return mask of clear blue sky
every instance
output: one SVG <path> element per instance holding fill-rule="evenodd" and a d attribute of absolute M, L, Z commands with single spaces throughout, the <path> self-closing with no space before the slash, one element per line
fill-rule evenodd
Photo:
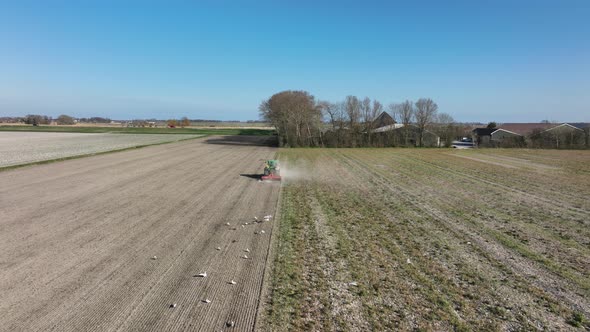
<path fill-rule="evenodd" d="M 447 112 L 460 121 L 505 122 L 552 120 L 565 121 L 590 121 L 590 0 L 571 0 L 369 1 L 63 1 L 14 1 L 0 1 L 0 115 L 48 114 L 55 116 L 63 113 L 78 116 L 104 116 L 116 119 L 181 117 L 229 120 L 257 119 L 259 102 L 275 93 L 287 89 L 307 90 L 319 99 L 340 101 L 347 95 L 375 98 L 385 104 L 423 97 L 434 98 L 442 112 Z"/>

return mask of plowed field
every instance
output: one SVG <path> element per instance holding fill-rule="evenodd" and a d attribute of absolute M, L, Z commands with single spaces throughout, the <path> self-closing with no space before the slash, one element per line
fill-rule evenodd
<path fill-rule="evenodd" d="M 267 330 L 282 331 L 294 330 L 307 331 L 333 330 L 342 331 L 532 331 L 537 330 L 558 331 L 590 328 L 590 151 L 478 150 L 419 149 L 287 149 L 279 153 L 287 174 L 282 190 L 280 228 L 271 290 L 266 312 Z"/>
<path fill-rule="evenodd" d="M 83 155 L 86 155 L 141 146 L 164 143 L 199 137 L 198 135 L 141 134 L 85 133 L 61 133 L 39 132 L 0 132 L 0 167 L 10 166 Z"/>
<path fill-rule="evenodd" d="M 254 216 L 274 215 L 280 187 L 279 183 L 260 183 L 251 175 L 262 172 L 262 160 L 274 157 L 276 149 L 263 145 L 265 138 L 238 137 L 199 139 L 0 172 L 0 331 L 191 331 L 225 330 L 227 322 L 235 322 L 234 330 L 253 330 L 273 222 L 253 223 Z M 207 278 L 195 276 L 206 271 Z"/>

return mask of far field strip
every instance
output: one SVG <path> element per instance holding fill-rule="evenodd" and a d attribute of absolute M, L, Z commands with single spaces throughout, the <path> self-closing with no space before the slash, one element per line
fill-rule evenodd
<path fill-rule="evenodd" d="M 52 160 L 69 158 L 79 156 L 88 155 L 143 146 L 166 143 L 195 138 L 203 137 L 203 135 L 195 135 L 139 134 L 122 134 L 100 133 L 96 134 L 80 133 L 25 132 L 0 132 L 0 168 Z"/>
<path fill-rule="evenodd" d="M 254 216 L 274 215 L 280 183 L 262 183 L 246 175 L 261 173 L 264 159 L 273 158 L 277 149 L 263 145 L 265 138 L 237 137 L 230 139 L 211 137 L 201 140 L 191 140 L 13 170 L 0 172 L 0 293 L 3 299 L 0 305 L 0 330 L 41 331 L 121 330 L 162 331 L 223 330 L 228 322 L 234 322 L 236 331 L 253 329 L 274 221 L 254 224 Z M 207 272 L 207 278 L 195 277 L 201 272 Z"/>
<path fill-rule="evenodd" d="M 577 325 L 589 328 L 590 306 L 590 201 L 590 153 L 586 151 L 497 150 L 459 151 L 444 149 L 282 149 L 279 155 L 286 170 L 286 180 L 282 189 L 280 231 L 270 295 L 266 300 L 266 329 L 275 331 L 304 330 L 574 330 Z M 504 167 L 503 163 L 511 163 L 511 168 Z"/>

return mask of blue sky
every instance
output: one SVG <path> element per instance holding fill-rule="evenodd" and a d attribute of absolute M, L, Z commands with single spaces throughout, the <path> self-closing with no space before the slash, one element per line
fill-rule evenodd
<path fill-rule="evenodd" d="M 452 1 L 187 1 L 0 1 L 0 116 L 38 113 L 56 116 L 63 113 L 78 116 L 103 116 L 116 119 L 181 117 L 229 120 L 257 119 L 259 102 L 275 93 L 286 89 L 307 90 L 319 99 L 336 102 L 348 95 L 375 98 L 385 104 L 429 96 L 439 104 L 439 109 L 460 121 L 526 122 L 546 119 L 560 121 L 590 121 L 590 0 Z"/>

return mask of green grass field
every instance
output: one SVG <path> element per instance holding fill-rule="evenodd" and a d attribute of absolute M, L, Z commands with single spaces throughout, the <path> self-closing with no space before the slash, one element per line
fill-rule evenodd
<path fill-rule="evenodd" d="M 271 289 L 264 315 L 268 330 L 279 331 L 385 331 L 412 330 L 423 331 L 572 330 L 589 328 L 590 288 L 590 151 L 524 150 L 374 149 L 282 149 L 279 154 L 285 177 L 283 185 Z"/>
<path fill-rule="evenodd" d="M 18 131 L 41 132 L 63 132 L 86 133 L 121 133 L 144 134 L 185 134 L 208 135 L 254 135 L 259 136 L 272 135 L 275 131 L 266 129 L 238 128 L 144 128 L 122 127 L 90 127 L 74 126 L 70 127 L 64 126 L 6 126 L 0 126 L 0 131 Z"/>

